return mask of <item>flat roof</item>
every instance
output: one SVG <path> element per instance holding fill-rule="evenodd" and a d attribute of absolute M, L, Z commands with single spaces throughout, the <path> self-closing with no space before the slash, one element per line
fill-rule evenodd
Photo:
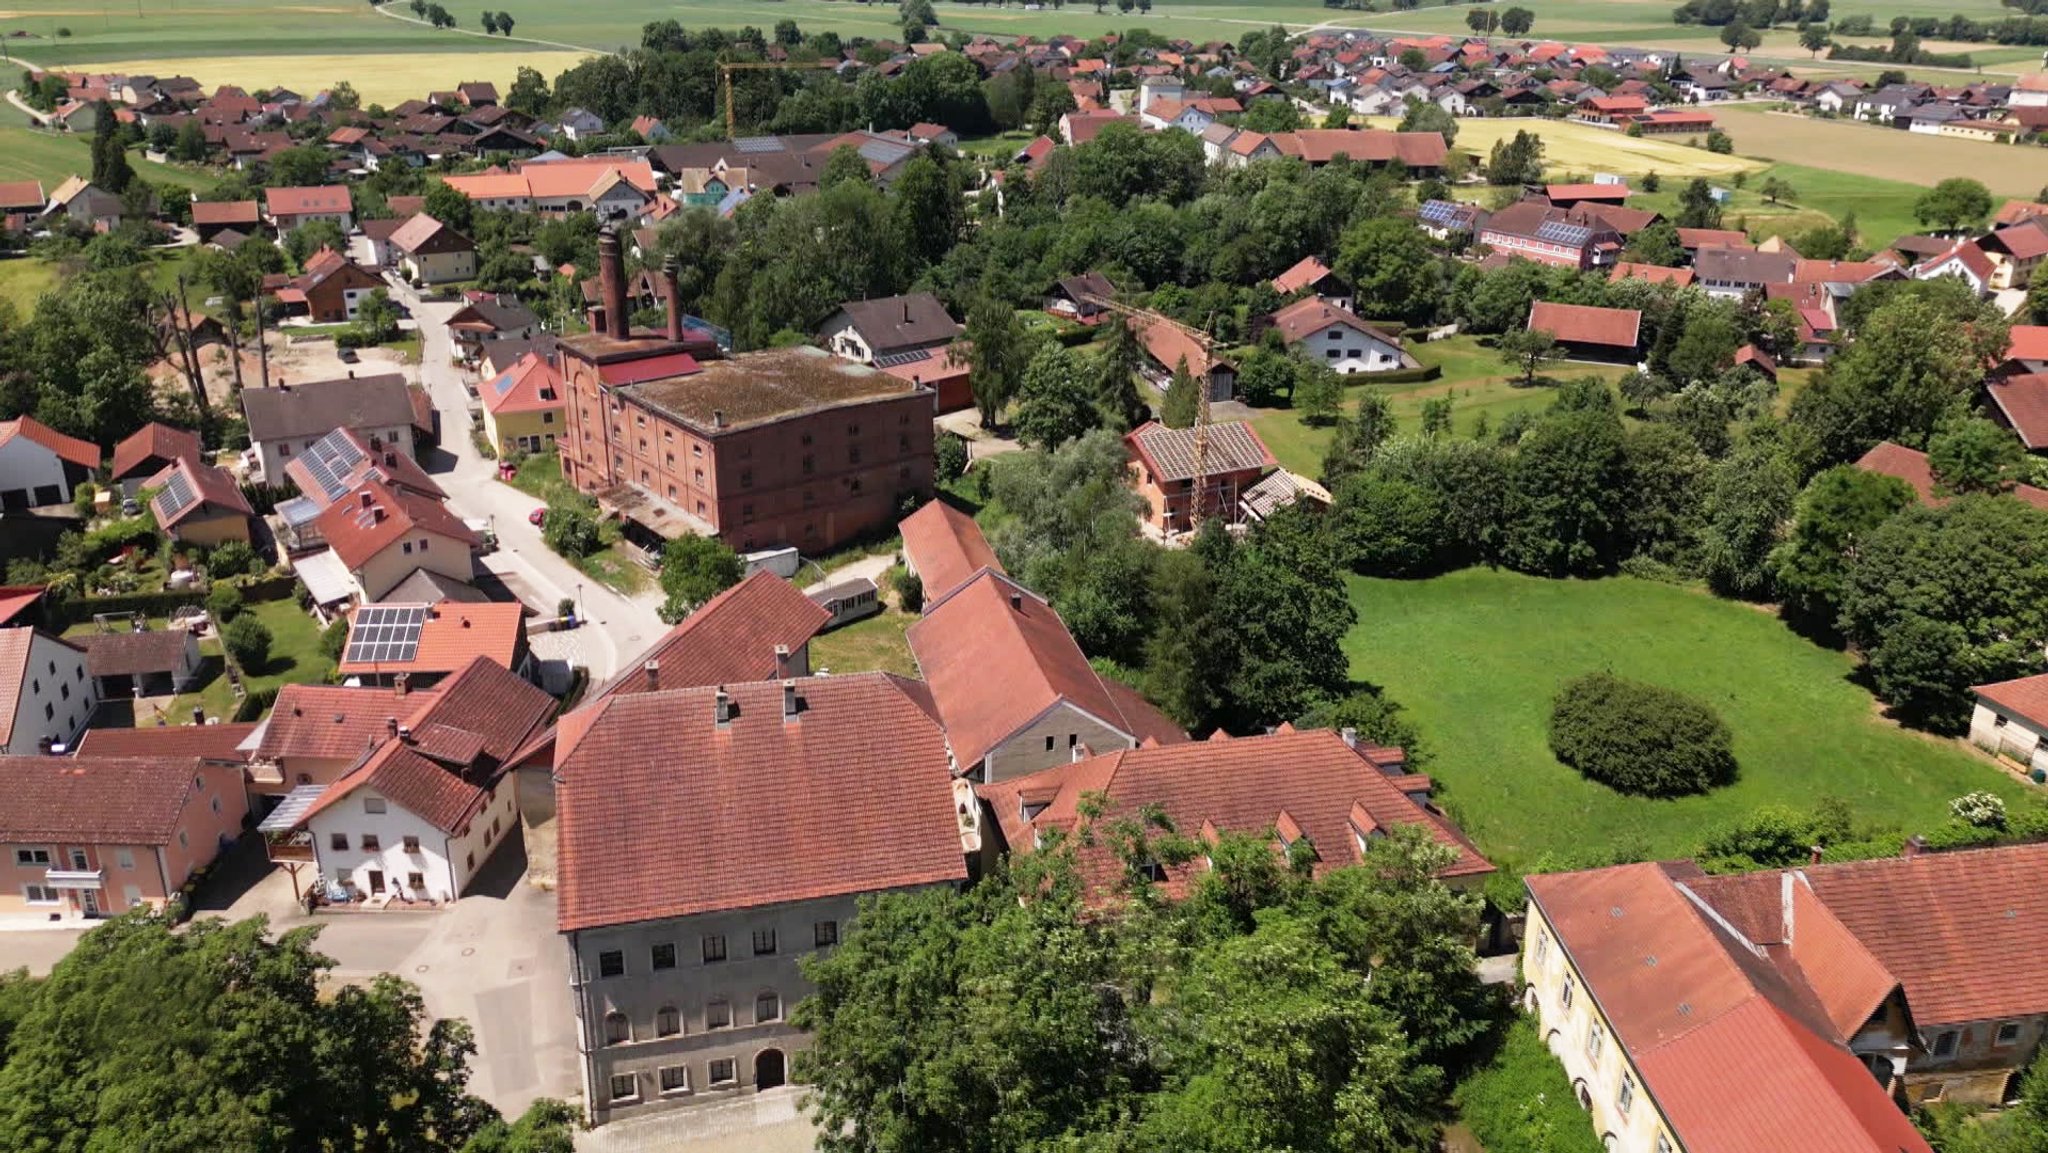
<path fill-rule="evenodd" d="M 642 382 L 620 388 L 620 393 L 651 409 L 710 434 L 755 427 L 797 415 L 875 402 L 930 391 L 887 374 L 837 357 L 819 348 L 795 347 L 737 354 L 731 359 L 704 361 L 700 372 Z"/>

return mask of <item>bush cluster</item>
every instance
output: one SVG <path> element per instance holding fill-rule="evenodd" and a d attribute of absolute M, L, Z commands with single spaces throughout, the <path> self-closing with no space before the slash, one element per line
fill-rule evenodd
<path fill-rule="evenodd" d="M 1568 681 L 1554 700 L 1549 729 L 1550 747 L 1558 759 L 1587 777 L 1627 794 L 1664 797 L 1701 793 L 1735 781 L 1737 769 L 1728 728 L 1708 706 L 1675 691 L 1598 672 Z"/>

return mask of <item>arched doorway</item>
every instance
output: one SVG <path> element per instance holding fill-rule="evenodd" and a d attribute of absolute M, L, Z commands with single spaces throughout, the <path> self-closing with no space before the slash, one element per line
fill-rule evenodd
<path fill-rule="evenodd" d="M 786 1081 L 785 1056 L 780 1050 L 771 1048 L 760 1051 L 755 1058 L 755 1086 L 757 1090 L 765 1090 L 781 1086 Z"/>

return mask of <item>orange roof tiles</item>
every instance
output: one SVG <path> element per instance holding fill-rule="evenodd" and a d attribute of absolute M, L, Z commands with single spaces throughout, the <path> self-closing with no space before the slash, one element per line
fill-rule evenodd
<path fill-rule="evenodd" d="M 313 214 L 339 214 L 352 212 L 352 201 L 350 191 L 345 185 L 292 188 L 269 188 L 265 190 L 267 209 L 272 216 L 293 216 Z"/>
<path fill-rule="evenodd" d="M 253 753 L 264 758 L 355 759 L 386 737 L 390 720 L 407 723 L 439 696 L 438 690 L 403 692 L 393 689 L 285 683 L 271 712 L 260 725 Z"/>
<path fill-rule="evenodd" d="M 1677 287 L 1685 287 L 1693 282 L 1695 275 L 1694 270 L 1674 268 L 1634 262 L 1622 261 L 1613 266 L 1609 278 L 1612 282 L 1631 278 L 1640 279 L 1650 283 L 1669 283 Z"/>
<path fill-rule="evenodd" d="M 941 600 L 927 603 L 926 616 L 908 629 L 907 640 L 928 686 L 960 770 L 976 765 L 1019 730 L 1063 701 L 1133 738 L 1138 725 L 1110 693 L 1050 604 L 1001 573 L 984 570 Z"/>
<path fill-rule="evenodd" d="M 481 384 L 478 390 L 483 405 L 494 414 L 527 413 L 559 410 L 562 405 L 562 380 L 560 372 L 543 356 L 529 352 L 496 377 Z"/>
<path fill-rule="evenodd" d="M 1109 806 L 1102 819 L 1117 819 L 1155 805 L 1185 831 L 1202 829 L 1257 834 L 1276 826 L 1308 838 L 1318 851 L 1317 872 L 1361 862 L 1362 842 L 1397 825 L 1418 825 L 1459 855 L 1442 875 L 1452 877 L 1486 874 L 1494 868 L 1442 818 L 1404 795 L 1387 773 L 1403 764 L 1398 750 L 1353 749 L 1331 730 L 1283 731 L 1272 734 L 1115 751 L 976 788 L 998 821 L 1011 852 L 1029 852 L 1039 831 L 1073 831 L 1086 822 L 1082 798 L 1099 794 Z M 1083 850 L 1083 868 L 1099 883 L 1112 879 L 1119 867 L 1105 845 Z M 1167 891 L 1180 896 L 1205 869 L 1197 862 L 1170 869 Z"/>
<path fill-rule="evenodd" d="M 1311 255 L 1303 259 L 1273 279 L 1272 284 L 1275 291 L 1284 297 L 1300 290 L 1311 288 L 1331 275 L 1331 270 L 1315 256 Z"/>
<path fill-rule="evenodd" d="M 2009 327 L 2009 344 L 2006 359 L 2034 361 L 2048 361 L 2048 326 L 2036 325 L 2014 325 Z"/>
<path fill-rule="evenodd" d="M 192 457 L 180 457 L 146 482 L 146 486 L 160 488 L 150 504 L 160 526 L 168 530 L 210 509 L 214 516 L 253 516 L 253 510 L 233 477 L 218 466 L 201 463 Z M 194 498 L 180 508 L 173 508 L 171 491 L 166 487 L 174 475 L 182 475 Z"/>
<path fill-rule="evenodd" d="M 2029 450 L 2048 448 L 2048 374 L 2021 374 L 1986 383 L 1987 394 Z"/>
<path fill-rule="evenodd" d="M 1538 301 L 1533 305 L 1527 324 L 1528 329 L 1550 332 L 1559 342 L 1596 345 L 1620 349 L 1635 347 L 1639 340 L 1641 311 Z"/>
<path fill-rule="evenodd" d="M 338 558 L 354 571 L 413 531 L 426 531 L 468 547 L 478 543 L 474 533 L 439 501 L 377 479 L 366 481 L 322 511 L 317 520 L 320 532 Z"/>
<path fill-rule="evenodd" d="M 784 716 L 784 688 L 773 681 L 726 685 L 730 720 L 718 724 L 715 687 L 613 697 L 579 710 L 563 723 L 555 771 L 559 844 L 559 928 L 565 931 L 962 880 L 967 876 L 944 739 L 919 683 L 886 674 L 866 673 L 795 681 L 795 717 Z"/>
<path fill-rule="evenodd" d="M 83 756 L 108 757 L 162 757 L 193 758 L 222 763 L 239 763 L 248 759 L 238 746 L 259 728 L 257 721 L 240 723 L 192 724 L 131 728 L 92 728 L 82 735 L 77 752 Z"/>
<path fill-rule="evenodd" d="M 448 673 L 465 668 L 474 659 L 483 658 L 509 670 L 518 664 L 524 640 L 524 607 L 516 602 L 463 603 L 445 600 L 431 606 L 421 626 L 414 658 L 403 662 L 357 662 L 344 659 L 338 666 L 339 674 Z"/>
<path fill-rule="evenodd" d="M 4 445 L 17 436 L 45 448 L 61 459 L 88 469 L 97 469 L 102 455 L 97 446 L 83 440 L 63 434 L 29 416 L 22 416 L 11 420 L 0 421 L 0 445 Z"/>
<path fill-rule="evenodd" d="M 926 504 L 900 523 L 903 551 L 910 568 L 920 576 L 926 603 L 938 602 L 984 568 L 1000 573 L 1005 571 L 974 518 L 939 499 Z"/>

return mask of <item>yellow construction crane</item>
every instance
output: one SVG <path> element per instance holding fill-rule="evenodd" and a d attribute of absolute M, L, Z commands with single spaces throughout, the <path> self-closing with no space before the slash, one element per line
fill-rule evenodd
<path fill-rule="evenodd" d="M 804 62 L 786 61 L 720 62 L 719 66 L 729 139 L 736 139 L 736 117 L 734 107 L 732 77 L 734 72 L 743 71 L 836 68 L 840 62 L 829 60 Z"/>
<path fill-rule="evenodd" d="M 1190 532 L 1199 530 L 1203 518 L 1204 486 L 1208 456 L 1211 414 L 1207 376 L 1197 382 L 1198 411 L 1193 431 L 1193 461 L 1194 475 L 1191 486 L 1189 516 Z M 1204 331 L 1188 328 L 1158 313 L 1139 309 L 1105 297 L 1090 295 L 1090 301 L 1125 318 L 1147 324 L 1162 323 L 1173 325 L 1189 335 L 1205 353 L 1214 355 L 1214 340 Z"/>

